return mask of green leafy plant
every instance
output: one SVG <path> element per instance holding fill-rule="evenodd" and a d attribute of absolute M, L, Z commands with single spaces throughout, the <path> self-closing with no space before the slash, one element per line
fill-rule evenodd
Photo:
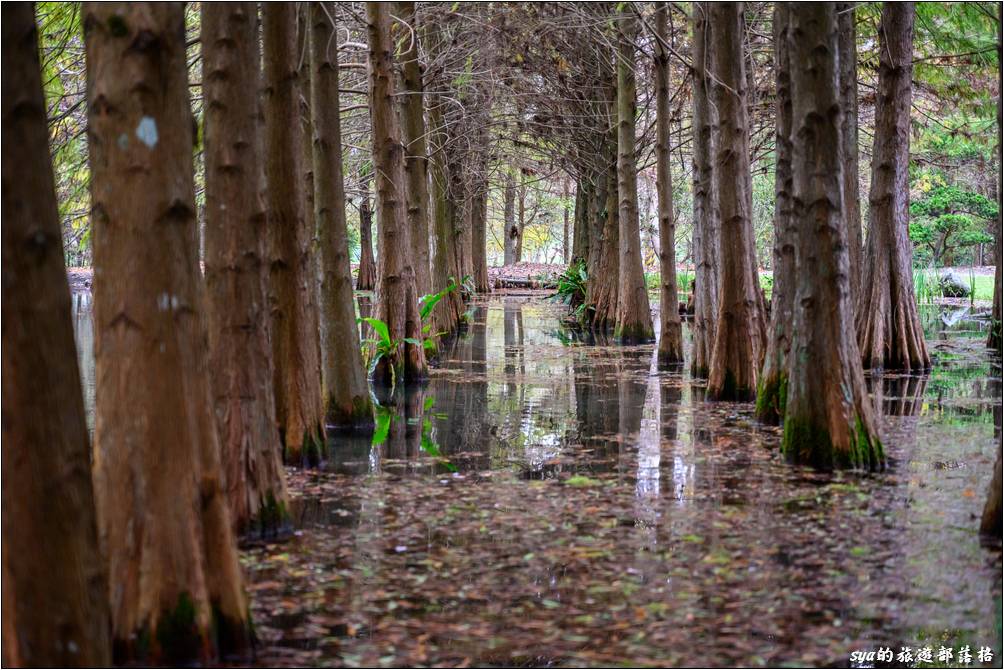
<path fill-rule="evenodd" d="M 372 374 L 380 360 L 386 356 L 392 356 L 404 342 L 421 347 L 427 351 L 432 351 L 436 349 L 435 338 L 445 333 L 431 334 L 431 323 L 425 323 L 437 304 L 451 292 L 458 289 L 454 278 L 450 276 L 450 282 L 447 287 L 437 293 L 419 297 L 419 311 L 422 324 L 421 331 L 422 339 L 408 337 L 397 339 L 391 337 L 388 324 L 378 317 L 364 317 L 357 319 L 357 323 L 367 323 L 378 337 L 363 339 L 363 354 L 368 370 Z M 391 390 L 396 386 L 396 374 L 392 366 L 391 375 Z"/>

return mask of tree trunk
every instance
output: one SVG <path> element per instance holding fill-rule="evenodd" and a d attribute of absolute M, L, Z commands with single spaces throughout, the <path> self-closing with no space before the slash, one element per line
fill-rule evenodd
<path fill-rule="evenodd" d="M 102 667 L 111 664 L 106 565 L 99 551 L 87 427 L 72 325 L 70 293 L 65 268 L 54 180 L 49 154 L 47 125 L 33 3 L 2 4 L 2 58 L 6 65 L 2 85 L 2 194 L 2 348 L 3 542 L 2 559 L 3 665 L 7 667 Z"/>
<path fill-rule="evenodd" d="M 223 484 L 219 443 L 211 408 L 203 288 L 200 274 L 193 174 L 193 119 L 189 105 L 183 4 L 84 4 L 93 227 L 96 391 L 94 477 L 100 532 L 108 559 L 115 663 L 159 664 L 204 663 L 250 652 L 251 636 L 235 540 Z"/>
<path fill-rule="evenodd" d="M 826 470 L 845 467 L 877 469 L 884 465 L 884 457 L 862 371 L 853 328 L 853 309 L 848 272 L 847 227 L 842 206 L 843 195 L 839 77 L 839 52 L 835 3 L 792 3 L 788 39 L 791 66 L 793 217 L 797 231 L 797 285 L 782 450 L 790 461 Z"/>
<path fill-rule="evenodd" d="M 433 214 L 433 249 L 431 279 L 436 285 L 448 285 L 451 280 L 458 286 L 462 278 L 456 275 L 455 249 L 452 242 L 453 219 L 455 208 L 449 190 L 450 180 L 445 152 L 445 134 L 443 130 L 443 102 L 438 95 L 431 93 L 429 109 L 430 147 L 430 166 Z M 459 289 L 452 291 L 437 304 L 432 313 L 431 333 L 452 333 L 458 328 L 463 310 L 461 295 Z M 439 47 L 439 33 L 433 33 L 433 38 L 425 42 L 433 55 Z"/>
<path fill-rule="evenodd" d="M 516 244 L 521 232 L 517 222 L 515 211 L 516 189 L 512 173 L 507 173 L 505 177 L 504 194 L 504 224 L 505 228 L 504 241 L 504 266 L 510 266 L 517 262 L 516 255 Z M 523 203 L 521 199 L 520 204 L 520 211 L 523 212 Z"/>
<path fill-rule="evenodd" d="M 410 251 L 412 247 L 407 222 L 407 204 L 402 197 L 405 183 L 404 154 L 396 108 L 389 7 L 385 3 L 367 3 L 370 98 L 377 211 L 380 222 L 378 233 L 378 253 L 381 260 L 377 292 L 377 314 L 387 326 L 394 350 L 380 358 L 372 373 L 377 383 L 392 387 L 398 382 L 408 384 L 425 379 L 427 372 L 422 337 L 414 273 Z"/>
<path fill-rule="evenodd" d="M 361 195 L 359 207 L 360 245 L 360 256 L 356 284 L 356 290 L 372 291 L 376 285 L 376 265 L 373 252 L 372 235 L 372 213 L 369 190 L 370 170 L 366 167 L 362 167 L 359 173 Z"/>
<path fill-rule="evenodd" d="M 912 244 L 908 235 L 909 209 L 909 155 L 913 29 L 915 13 L 914 2 L 883 4 L 879 32 L 879 74 L 875 116 L 875 138 L 872 159 L 872 177 L 869 197 L 870 229 L 865 270 L 856 322 L 858 342 L 865 367 L 910 370 L 930 369 L 930 361 L 917 311 L 912 272 Z"/>
<path fill-rule="evenodd" d="M 573 262 L 586 262 L 589 257 L 589 220 L 588 213 L 590 197 L 590 187 L 586 179 L 580 176 L 576 183 L 576 189 L 573 230 L 572 257 Z"/>
<path fill-rule="evenodd" d="M 763 368 L 757 394 L 756 415 L 760 421 L 776 425 L 784 416 L 788 379 L 787 373 L 792 331 L 795 288 L 795 259 L 798 231 L 792 216 L 792 129 L 791 64 L 787 38 L 790 19 L 790 4 L 777 2 L 774 7 L 774 34 L 776 93 L 776 137 L 773 278 L 770 321 Z"/>
<path fill-rule="evenodd" d="M 708 386 L 709 398 L 721 400 L 753 400 L 756 394 L 758 373 L 763 359 L 765 332 L 762 299 L 755 260 L 749 151 L 749 127 L 747 119 L 745 61 L 743 55 L 743 3 L 714 3 L 710 12 L 714 28 L 714 70 L 716 74 L 716 98 L 719 116 L 715 171 L 721 217 L 719 248 L 721 279 L 717 322 Z"/>
<path fill-rule="evenodd" d="M 839 52 L 839 81 L 840 101 L 843 114 L 841 133 L 843 160 L 843 196 L 848 237 L 850 283 L 852 303 L 857 306 L 861 290 L 862 260 L 863 256 L 859 179 L 858 122 L 858 103 L 856 15 L 854 3 L 837 3 Z"/>
<path fill-rule="evenodd" d="M 524 183 L 524 176 L 521 170 L 520 175 L 520 183 L 518 191 L 518 217 L 515 229 L 511 230 L 509 236 L 512 241 L 513 249 L 513 263 L 519 263 L 522 259 L 522 252 L 523 236 L 527 222 L 526 217 L 526 186 Z"/>
<path fill-rule="evenodd" d="M 322 351 L 324 413 L 327 425 L 345 429 L 372 428 L 373 410 L 361 354 L 359 335 L 356 325 L 351 270 L 349 258 L 342 161 L 337 49 L 334 26 L 335 7 L 331 3 L 311 2 L 310 7 L 310 59 L 311 65 L 310 92 L 313 127 L 314 203 L 321 258 L 321 329 L 324 339 Z"/>
<path fill-rule="evenodd" d="M 616 322 L 616 310 L 618 302 L 620 246 L 619 241 L 620 230 L 618 211 L 618 197 L 615 144 L 608 142 L 607 153 L 603 156 L 610 159 L 609 165 L 597 177 L 603 184 L 602 190 L 597 190 L 593 207 L 597 227 L 602 231 L 595 238 L 595 270 L 589 274 L 589 282 L 587 290 L 587 304 L 592 305 L 592 328 L 601 332 L 606 332 L 613 329 Z"/>
<path fill-rule="evenodd" d="M 570 223 L 569 200 L 570 193 L 569 190 L 569 179 L 566 174 L 563 180 L 563 226 L 562 249 L 562 255 L 563 265 L 567 266 L 571 258 L 570 239 Z"/>
<path fill-rule="evenodd" d="M 259 191 L 261 146 L 257 102 L 260 80 L 257 5 L 253 3 L 203 3 L 201 21 L 205 104 L 205 254 L 210 380 L 231 517 L 239 536 L 272 537 L 287 525 L 287 493 L 276 424 L 271 355 L 267 324 L 264 254 L 265 212 Z"/>
<path fill-rule="evenodd" d="M 669 50 L 661 42 L 668 44 L 671 39 L 668 23 L 671 9 L 667 2 L 659 2 L 656 8 L 655 25 L 657 40 L 655 47 L 655 74 L 657 126 L 657 138 L 656 142 L 660 275 L 660 336 L 658 349 L 659 363 L 664 364 L 675 364 L 683 362 L 684 356 L 676 274 L 675 226 L 670 147 L 671 127 Z"/>
<path fill-rule="evenodd" d="M 477 293 L 487 293 L 490 289 L 488 279 L 486 246 L 487 226 L 487 203 L 488 195 L 487 190 L 488 186 L 487 179 L 483 179 L 477 186 L 471 202 L 472 209 L 471 214 L 473 281 Z"/>
<path fill-rule="evenodd" d="M 710 369 L 712 352 L 715 336 L 719 297 L 719 273 L 718 250 L 719 224 L 714 195 L 714 180 L 712 130 L 714 109 L 711 105 L 708 74 L 711 68 L 712 53 L 707 48 L 711 30 L 708 20 L 710 7 L 708 2 L 694 4 L 693 17 L 694 22 L 693 91 L 694 105 L 692 127 L 694 147 L 693 152 L 693 250 L 695 269 L 693 290 L 694 308 L 692 327 L 693 337 L 691 373 L 694 377 L 707 377 Z"/>
<path fill-rule="evenodd" d="M 302 128 L 300 117 L 296 38 L 296 8 L 293 4 L 274 3 L 263 6 L 263 36 L 265 72 L 265 166 L 268 198 L 267 209 L 269 251 L 270 255 L 269 296 L 272 321 L 272 339 L 277 420 L 287 463 L 314 465 L 319 463 L 325 452 L 322 397 L 318 369 L 318 336 L 309 309 L 315 276 L 310 245 L 312 234 L 306 223 L 303 171 Z"/>
<path fill-rule="evenodd" d="M 446 286 L 433 286 L 430 277 L 430 255 L 428 206 L 429 200 L 426 130 L 424 116 L 424 91 L 421 66 L 419 62 L 419 34 L 415 14 L 415 2 L 395 2 L 395 16 L 410 27 L 412 31 L 408 39 L 403 40 L 403 47 L 400 54 L 402 91 L 401 112 L 401 122 L 406 154 L 405 168 L 407 183 L 407 222 L 411 241 L 416 287 L 419 297 L 441 290 Z"/>
<path fill-rule="evenodd" d="M 641 254 L 638 205 L 638 186 L 635 147 L 636 92 L 634 51 L 639 26 L 631 9 L 622 12 L 618 33 L 617 86 L 617 124 L 618 146 L 617 177 L 618 181 L 620 241 L 619 282 L 615 336 L 624 343 L 646 342 L 654 339 L 654 334 Z"/>

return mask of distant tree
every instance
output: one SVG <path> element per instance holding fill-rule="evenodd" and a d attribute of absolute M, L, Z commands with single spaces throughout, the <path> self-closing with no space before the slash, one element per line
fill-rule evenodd
<path fill-rule="evenodd" d="M 860 302 L 856 320 L 858 342 L 865 367 L 911 370 L 924 370 L 931 366 L 917 310 L 912 271 L 912 247 L 908 234 L 910 115 L 911 103 L 914 2 L 883 3 L 879 31 L 879 69 L 870 197 L 870 226 Z"/>
<path fill-rule="evenodd" d="M 980 194 L 956 186 L 942 185 L 931 189 L 910 204 L 909 238 L 930 254 L 931 263 L 936 266 L 951 265 L 956 261 L 958 252 L 967 247 L 992 243 L 995 239 L 987 232 L 990 221 L 996 221 L 998 214 L 997 204 Z"/>
<path fill-rule="evenodd" d="M 620 14 L 618 26 L 617 83 L 617 116 L 618 156 L 617 171 L 620 238 L 619 286 L 615 332 L 620 341 L 628 343 L 651 341 L 654 337 L 648 295 L 644 274 L 639 225 L 635 122 L 636 118 L 635 43 L 638 32 L 638 21 L 630 8 Z"/>
<path fill-rule="evenodd" d="M 843 2 L 837 4 L 839 52 L 839 86 L 843 124 L 841 129 L 843 165 L 843 192 L 845 215 L 848 225 L 849 268 L 852 298 L 856 307 L 860 292 L 863 250 L 860 205 L 858 136 L 859 132 L 858 103 L 857 38 L 855 3 Z"/>
<path fill-rule="evenodd" d="M 364 291 L 373 290 L 376 286 L 376 264 L 373 253 L 372 230 L 372 211 L 369 184 L 371 176 L 371 171 L 365 162 L 359 171 L 359 186 L 360 190 L 359 201 L 360 254 L 357 274 L 356 289 Z"/>
<path fill-rule="evenodd" d="M 421 65 L 419 60 L 420 44 L 420 32 L 416 20 L 415 3 L 411 1 L 395 2 L 395 16 L 412 31 L 401 43 L 403 47 L 399 53 L 401 93 L 401 125 L 406 154 L 405 170 L 407 183 L 407 220 L 412 249 L 416 288 L 420 297 L 443 287 L 432 287 L 430 273 L 430 242 L 428 209 L 429 205 L 427 139 L 424 110 L 424 88 Z"/>
<path fill-rule="evenodd" d="M 714 3 L 711 10 L 714 40 L 714 70 L 718 120 L 716 137 L 715 182 L 720 210 L 719 260 L 720 264 L 720 291 L 716 330 L 707 390 L 711 398 L 722 400 L 754 400 L 758 377 L 763 358 L 765 339 L 764 306 L 759 284 L 753 235 L 751 179 L 749 157 L 749 123 L 747 113 L 745 60 L 742 47 L 744 4 Z"/>
<path fill-rule="evenodd" d="M 691 374 L 696 377 L 708 377 L 715 337 L 719 297 L 718 239 L 720 234 L 720 225 L 714 192 L 712 131 L 714 107 L 711 103 L 709 74 L 714 53 L 708 49 L 711 29 L 709 22 L 710 2 L 698 2 L 693 7 L 693 118 L 692 122 L 693 150 L 693 243 L 695 270 L 694 287 L 694 315 L 692 325 L 693 338 Z"/>
<path fill-rule="evenodd" d="M 681 363 L 684 359 L 682 328 L 678 306 L 679 300 L 677 291 L 675 229 L 671 159 L 671 145 L 670 56 L 669 49 L 671 37 L 669 30 L 670 5 L 666 2 L 659 2 L 656 7 L 655 22 L 656 41 L 655 50 L 655 86 L 657 122 L 657 142 L 656 146 L 659 236 L 660 280 L 660 335 L 658 353 L 660 362 L 666 364 Z"/>
<path fill-rule="evenodd" d="M 757 393 L 756 416 L 761 422 L 778 424 L 784 415 L 787 396 L 789 355 L 791 345 L 796 275 L 795 262 L 798 230 L 792 214 L 792 128 L 791 63 L 788 38 L 790 19 L 790 3 L 775 3 L 773 24 L 774 34 L 776 93 L 776 136 L 773 274 L 770 321 L 763 367 Z"/>
<path fill-rule="evenodd" d="M 226 497 L 210 391 L 202 276 L 199 268 L 193 163 L 194 123 L 189 103 L 183 3 L 84 3 L 94 257 L 94 302 L 96 386 L 94 477 L 100 531 L 108 561 L 114 658 L 117 664 L 209 664 L 222 657 L 249 655 L 252 640 L 239 560 Z"/>
<path fill-rule="evenodd" d="M 2 4 L 2 57 L 5 64 L 2 88 L 2 309 L 3 599 L 2 663 L 8 667 L 107 667 L 111 660 L 106 563 L 99 550 L 87 428 L 71 318 L 71 300 L 65 268 L 53 173 L 48 148 L 48 133 L 33 3 Z"/>

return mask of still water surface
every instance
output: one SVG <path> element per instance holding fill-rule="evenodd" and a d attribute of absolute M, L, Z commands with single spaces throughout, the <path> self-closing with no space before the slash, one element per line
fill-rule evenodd
<path fill-rule="evenodd" d="M 823 475 L 786 465 L 777 453 L 780 431 L 755 423 L 751 405 L 704 402 L 702 383 L 681 370 L 659 371 L 651 347 L 579 342 L 561 326 L 562 308 L 536 298 L 500 296 L 475 305 L 467 331 L 447 345 L 428 385 L 379 412 L 376 438 L 330 437 L 331 458 L 320 472 L 289 470 L 296 534 L 289 542 L 251 546 L 243 552 L 263 663 L 341 665 L 752 665 L 790 663 L 846 666 L 852 651 L 904 647 L 992 647 L 998 667 L 1001 648 L 1001 552 L 981 545 L 976 530 L 1001 429 L 1001 359 L 985 351 L 980 323 L 963 314 L 924 313 L 935 368 L 929 375 L 869 377 L 890 465 L 884 473 Z M 87 411 L 92 421 L 94 372 L 88 296 L 77 296 L 75 306 Z"/>

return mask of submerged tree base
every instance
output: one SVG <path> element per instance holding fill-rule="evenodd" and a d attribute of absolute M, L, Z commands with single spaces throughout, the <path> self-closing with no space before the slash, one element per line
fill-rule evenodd
<path fill-rule="evenodd" d="M 881 470 L 886 463 L 882 445 L 878 437 L 870 435 L 864 424 L 859 417 L 855 416 L 853 430 L 848 430 L 846 443 L 838 443 L 834 441 L 828 426 L 824 423 L 789 415 L 785 418 L 781 448 L 786 458 L 792 463 L 811 466 L 816 469 L 827 471 L 837 469 Z"/>
<path fill-rule="evenodd" d="M 787 395 L 787 375 L 781 374 L 761 381 L 756 398 L 755 417 L 764 424 L 774 425 L 780 424 L 784 414 Z"/>
<path fill-rule="evenodd" d="M 326 415 L 326 422 L 328 429 L 341 433 L 349 432 L 362 434 L 371 433 L 374 427 L 373 408 L 369 395 L 352 398 L 352 407 L 337 407 L 333 401 L 328 403 Z"/>
<path fill-rule="evenodd" d="M 208 624 L 200 623 L 197 605 L 189 592 L 181 592 L 175 607 L 162 611 L 155 629 L 151 631 L 148 625 L 127 638 L 116 638 L 113 642 L 113 657 L 116 665 L 150 665 L 187 666 L 201 664 L 211 664 L 221 660 L 233 662 L 246 662 L 252 659 L 255 640 L 250 623 L 250 612 L 242 620 L 224 615 L 216 605 L 212 606 Z"/>
<path fill-rule="evenodd" d="M 283 447 L 284 462 L 288 465 L 304 467 L 318 467 L 327 455 L 327 448 L 323 437 L 324 433 L 323 427 L 319 424 L 310 429 L 306 429 L 303 434 L 301 443 L 297 446 L 291 446 L 285 443 L 285 434 L 281 435 Z"/>
<path fill-rule="evenodd" d="M 637 323 L 618 327 L 614 329 L 614 337 L 620 344 L 640 344 L 652 342 L 655 340 L 654 330 L 645 324 Z"/>
<path fill-rule="evenodd" d="M 271 541 L 287 538 L 292 532 L 291 518 L 286 503 L 282 500 L 278 499 L 273 491 L 269 490 L 260 500 L 258 510 L 247 523 L 237 529 L 238 541 L 242 545 L 260 541 Z"/>

